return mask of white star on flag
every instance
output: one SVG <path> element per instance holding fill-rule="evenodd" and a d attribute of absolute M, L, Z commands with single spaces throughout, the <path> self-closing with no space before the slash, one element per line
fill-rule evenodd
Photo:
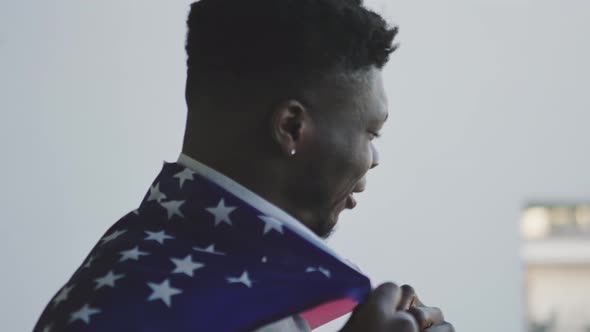
<path fill-rule="evenodd" d="M 174 175 L 173 177 L 179 179 L 179 183 L 181 190 L 183 185 L 186 180 L 194 180 L 193 174 L 194 175 L 195 174 L 194 172 L 187 168 L 184 169 L 184 170 Z"/>
<path fill-rule="evenodd" d="M 150 186 L 150 191 L 149 196 L 147 200 L 148 202 L 151 201 L 156 200 L 154 201 L 160 202 L 164 199 L 166 199 L 166 195 L 160 191 L 159 187 L 159 183 L 158 183 L 151 187 Z"/>
<path fill-rule="evenodd" d="M 42 331 L 43 332 L 50 332 L 53 326 L 52 324 L 48 324 L 46 325 L 45 325 Z"/>
<path fill-rule="evenodd" d="M 83 268 L 90 268 L 90 267 L 92 263 L 95 259 L 96 257 L 94 255 L 90 255 L 92 256 L 89 256 L 85 263 L 84 262 Z"/>
<path fill-rule="evenodd" d="M 53 305 L 56 306 L 60 303 L 68 299 L 69 294 L 70 292 L 74 287 L 74 285 L 70 285 L 72 286 L 67 286 L 63 287 L 61 291 L 56 295 L 52 302 L 53 302 Z"/>
<path fill-rule="evenodd" d="M 328 278 L 332 277 L 331 276 L 331 272 L 327 269 L 320 266 L 321 267 L 314 268 L 316 267 L 308 267 L 305 272 L 309 273 L 310 272 L 319 272 L 323 274 Z"/>
<path fill-rule="evenodd" d="M 105 243 L 113 240 L 117 238 L 126 232 L 128 230 L 122 229 L 124 230 L 117 230 L 106 236 L 101 239 L 102 243 L 100 244 L 105 244 Z"/>
<path fill-rule="evenodd" d="M 168 219 L 171 220 L 172 216 L 177 215 L 182 218 L 184 218 L 183 214 L 180 210 L 180 206 L 184 204 L 186 202 L 183 200 L 179 201 L 174 200 L 166 202 L 162 202 L 159 204 L 167 210 Z"/>
<path fill-rule="evenodd" d="M 252 282 L 250 279 L 247 271 L 244 271 L 240 277 L 228 277 L 226 278 L 227 282 L 231 284 L 236 283 L 241 283 L 245 285 L 249 288 L 253 287 L 252 286 Z"/>
<path fill-rule="evenodd" d="M 101 312 L 101 310 L 97 308 L 93 308 L 91 307 L 87 304 L 86 304 L 78 310 L 72 313 L 70 318 L 70 322 L 73 322 L 77 320 L 81 320 L 85 322 L 87 325 L 90 321 L 90 316 Z"/>
<path fill-rule="evenodd" d="M 230 213 L 234 211 L 237 207 L 227 206 L 225 206 L 225 203 L 223 197 L 219 202 L 217 206 L 215 207 L 206 208 L 206 210 L 215 216 L 215 226 L 219 225 L 222 222 L 226 223 L 231 226 L 232 222 L 229 216 Z"/>
<path fill-rule="evenodd" d="M 274 230 L 282 234 L 283 234 L 283 224 L 278 220 L 272 217 L 261 215 L 258 217 L 265 222 L 264 231 L 263 230 L 263 235 L 265 235 L 272 230 Z"/>
<path fill-rule="evenodd" d="M 169 308 L 171 305 L 171 296 L 182 293 L 181 289 L 177 289 L 170 286 L 169 279 L 165 279 L 161 284 L 153 283 L 147 283 L 152 290 L 152 294 L 148 297 L 148 301 L 151 301 L 161 299 Z"/>
<path fill-rule="evenodd" d="M 138 260 L 140 256 L 150 255 L 149 254 L 148 252 L 143 252 L 139 250 L 138 246 L 136 246 L 132 249 L 120 252 L 121 257 L 119 261 L 122 262 L 130 259 L 134 260 Z"/>
<path fill-rule="evenodd" d="M 184 259 L 171 258 L 172 262 L 176 265 L 176 268 L 171 272 L 174 273 L 183 273 L 191 277 L 193 277 L 194 273 L 194 270 L 197 269 L 201 268 L 205 266 L 205 264 L 198 262 L 194 262 L 192 261 L 192 257 L 189 253 Z"/>
<path fill-rule="evenodd" d="M 156 241 L 161 244 L 163 244 L 165 239 L 174 239 L 174 237 L 166 234 L 164 231 L 156 232 L 144 231 L 149 235 L 143 240 L 152 240 Z"/>
<path fill-rule="evenodd" d="M 95 287 L 95 291 L 105 286 L 109 286 L 113 288 L 114 288 L 116 279 L 117 280 L 122 278 L 126 275 L 124 274 L 115 274 L 111 269 L 105 276 L 98 278 L 94 279 L 95 283 L 97 283 Z"/>
<path fill-rule="evenodd" d="M 323 273 L 327 278 L 330 278 L 331 276 L 331 272 L 327 269 L 324 268 L 320 266 L 321 267 L 318 267 L 319 272 Z"/>
<path fill-rule="evenodd" d="M 225 253 L 221 252 L 215 250 L 214 245 L 215 244 L 212 244 L 205 248 L 197 247 L 193 247 L 193 250 L 200 252 L 218 255 L 222 255 L 222 256 L 226 255 Z"/>

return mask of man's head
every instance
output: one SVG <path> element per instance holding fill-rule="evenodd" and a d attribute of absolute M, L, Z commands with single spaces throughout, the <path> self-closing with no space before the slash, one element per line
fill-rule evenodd
<path fill-rule="evenodd" d="M 398 29 L 388 27 L 382 18 L 353 0 L 202 0 L 193 4 L 189 16 L 186 48 L 188 59 L 186 98 L 189 110 L 183 152 L 228 175 L 291 214 L 319 235 L 326 237 L 334 227 L 341 211 L 355 206 L 352 194 L 364 190 L 366 172 L 379 163 L 373 141 L 387 117 L 387 104 L 380 73 L 394 47 L 392 43 Z"/>

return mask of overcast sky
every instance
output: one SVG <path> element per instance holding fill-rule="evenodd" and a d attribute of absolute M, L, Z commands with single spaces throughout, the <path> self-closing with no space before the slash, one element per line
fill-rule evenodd
<path fill-rule="evenodd" d="M 392 57 L 385 74 L 391 114 L 378 144 L 382 164 L 370 174 L 368 188 L 354 211 L 345 213 L 330 245 L 362 267 L 376 283 L 387 280 L 413 284 L 426 303 L 441 307 L 459 331 L 498 332 L 522 332 L 524 314 L 522 268 L 519 258 L 518 215 L 529 199 L 590 200 L 590 112 L 590 45 L 590 3 L 583 1 L 386 1 L 370 3 L 400 27 L 401 48 Z M 180 151 L 185 115 L 183 42 L 188 1 L 4 1 L 0 1 L 0 145 L 2 154 L 0 202 L 1 222 L 0 320 L 4 331 L 29 331 L 50 297 L 64 284 L 107 228 L 124 214 L 137 206 L 164 161 L 175 161 Z M 339 322 L 322 331 L 336 330 Z"/>

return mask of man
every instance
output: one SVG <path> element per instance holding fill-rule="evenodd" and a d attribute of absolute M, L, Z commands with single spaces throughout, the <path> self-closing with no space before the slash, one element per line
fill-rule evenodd
<path fill-rule="evenodd" d="M 388 27 L 381 17 L 363 7 L 359 0 L 202 0 L 193 4 L 188 18 L 186 99 L 188 112 L 183 148 L 177 163 L 166 163 L 138 209 L 121 218 L 102 238 L 79 269 L 49 303 L 34 331 L 307 331 L 352 309 L 354 302 L 360 302 L 342 331 L 438 332 L 454 330 L 438 309 L 423 306 L 411 287 L 385 283 L 372 291 L 368 279 L 318 240 L 329 236 L 343 210 L 355 208 L 354 194 L 365 190 L 367 170 L 378 166 L 378 155 L 373 143 L 389 113 L 380 73 L 392 50 L 397 29 Z"/>

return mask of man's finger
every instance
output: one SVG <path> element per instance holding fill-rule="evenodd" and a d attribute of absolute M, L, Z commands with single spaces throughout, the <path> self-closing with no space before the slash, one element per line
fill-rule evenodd
<path fill-rule="evenodd" d="M 365 305 L 370 307 L 374 307 L 378 308 L 384 316 L 388 316 L 395 312 L 401 300 L 402 293 L 399 287 L 391 282 L 386 283 L 382 284 L 375 289 L 367 300 Z"/>
<path fill-rule="evenodd" d="M 425 307 L 426 305 L 421 301 L 417 295 L 416 296 L 411 306 Z"/>
<path fill-rule="evenodd" d="M 392 321 L 392 317 L 395 313 L 395 309 L 401 299 L 401 291 L 398 286 L 392 283 L 384 283 L 372 291 L 366 300 L 356 307 L 347 323 L 341 331 L 390 331 L 389 326 Z M 413 320 L 415 319 L 410 315 L 406 313 Z"/>
<path fill-rule="evenodd" d="M 424 330 L 424 332 L 455 332 L 455 330 L 451 323 L 447 323 L 446 322 L 441 324 L 433 326 Z"/>
<path fill-rule="evenodd" d="M 389 325 L 389 331 L 404 332 L 419 332 L 420 330 L 417 323 L 412 315 L 408 314 L 407 312 L 399 311 L 393 315 Z"/>
<path fill-rule="evenodd" d="M 417 298 L 415 291 L 412 286 L 406 285 L 404 285 L 400 287 L 402 294 L 400 302 L 396 308 L 398 310 L 404 311 L 409 309 L 411 306 L 415 305 Z"/>
<path fill-rule="evenodd" d="M 429 307 L 420 307 L 414 306 L 416 307 L 411 307 L 408 311 L 417 321 L 421 330 L 444 323 L 444 316 L 441 310 L 437 308 Z"/>

